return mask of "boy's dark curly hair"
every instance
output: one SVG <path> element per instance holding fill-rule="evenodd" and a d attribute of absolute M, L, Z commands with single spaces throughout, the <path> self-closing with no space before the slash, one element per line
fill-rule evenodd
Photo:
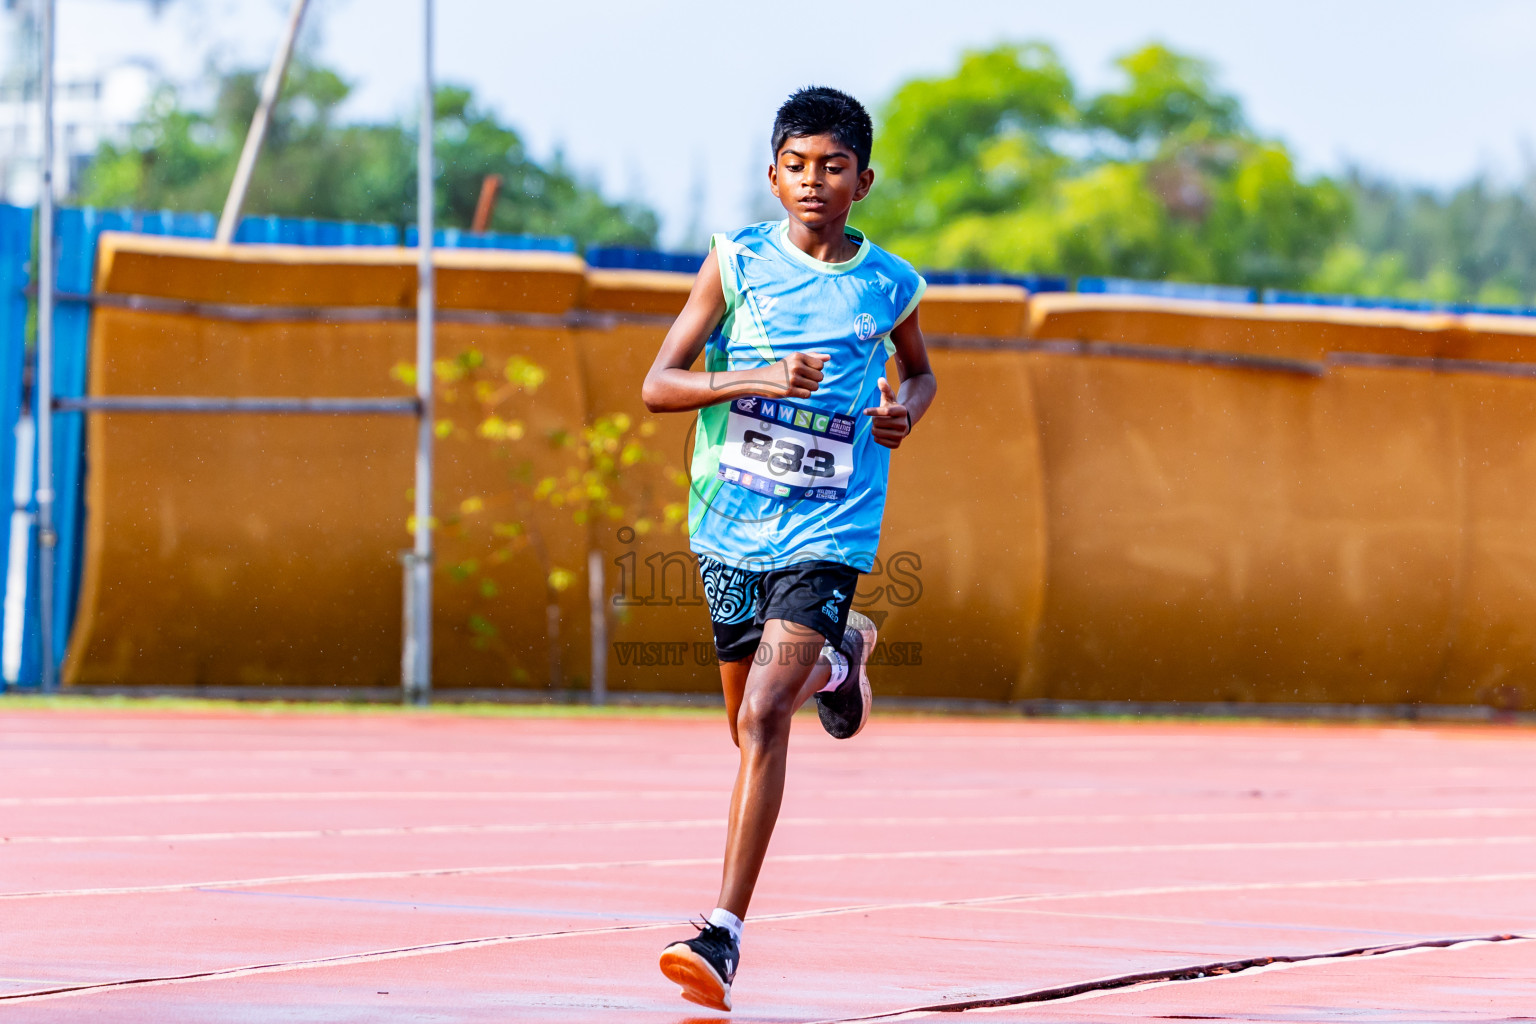
<path fill-rule="evenodd" d="M 854 153 L 860 173 L 869 166 L 873 132 L 870 115 L 859 101 L 842 91 L 828 87 L 812 86 L 795 91 L 778 109 L 773 125 L 771 141 L 775 160 L 788 139 L 828 134 Z"/>

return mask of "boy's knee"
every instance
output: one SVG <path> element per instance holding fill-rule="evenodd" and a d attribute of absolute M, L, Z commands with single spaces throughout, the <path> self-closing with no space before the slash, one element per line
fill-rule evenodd
<path fill-rule="evenodd" d="M 737 721 L 738 744 L 770 742 L 788 732 L 794 711 L 793 702 L 789 695 L 775 692 L 767 688 L 761 688 L 748 694 L 744 699 Z"/>

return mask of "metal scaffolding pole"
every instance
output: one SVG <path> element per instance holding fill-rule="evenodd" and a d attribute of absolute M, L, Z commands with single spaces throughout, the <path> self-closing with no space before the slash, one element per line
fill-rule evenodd
<path fill-rule="evenodd" d="M 56 570 L 56 536 L 54 524 L 53 455 L 53 374 L 55 273 L 54 234 L 54 158 L 55 0 L 43 0 L 41 30 L 42 145 L 38 227 L 39 247 L 36 366 L 38 438 L 37 521 L 39 548 L 39 595 L 41 646 L 41 688 L 48 693 L 58 688 L 58 672 L 54 650 Z"/>
<path fill-rule="evenodd" d="M 415 467 L 414 548 L 405 555 L 404 628 L 402 659 L 403 701 L 408 704 L 427 704 L 431 693 L 432 567 L 433 556 L 432 505 L 434 427 L 433 376 L 435 353 L 434 321 L 435 309 L 433 246 L 435 89 L 433 64 L 434 0 L 423 0 L 423 71 L 418 156 L 418 270 L 416 383 L 419 409 Z"/>
<path fill-rule="evenodd" d="M 250 127 L 218 225 L 215 237 L 221 245 L 232 242 L 239 223 L 254 166 L 261 150 L 273 107 L 279 95 L 308 0 L 294 0 L 286 30 L 267 73 L 258 105 Z"/>

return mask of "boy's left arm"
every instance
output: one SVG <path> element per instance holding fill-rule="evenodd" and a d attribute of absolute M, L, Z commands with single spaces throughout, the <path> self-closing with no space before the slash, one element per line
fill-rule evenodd
<path fill-rule="evenodd" d="M 936 384 L 919 324 L 919 310 L 914 310 L 890 334 L 901 382 L 899 393 L 893 392 L 886 378 L 880 378 L 879 385 L 882 398 L 879 406 L 865 409 L 864 414 L 873 418 L 872 429 L 875 441 L 895 450 L 929 408 L 936 392 Z"/>

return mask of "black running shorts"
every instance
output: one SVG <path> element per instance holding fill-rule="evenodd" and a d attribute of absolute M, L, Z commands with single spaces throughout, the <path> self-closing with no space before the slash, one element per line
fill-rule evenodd
<path fill-rule="evenodd" d="M 718 657 L 724 663 L 752 657 L 760 644 L 765 624 L 773 618 L 805 626 L 836 646 L 841 642 L 860 572 L 836 561 L 813 561 L 765 572 L 755 572 L 729 566 L 701 554 L 698 561 L 711 616 Z"/>

